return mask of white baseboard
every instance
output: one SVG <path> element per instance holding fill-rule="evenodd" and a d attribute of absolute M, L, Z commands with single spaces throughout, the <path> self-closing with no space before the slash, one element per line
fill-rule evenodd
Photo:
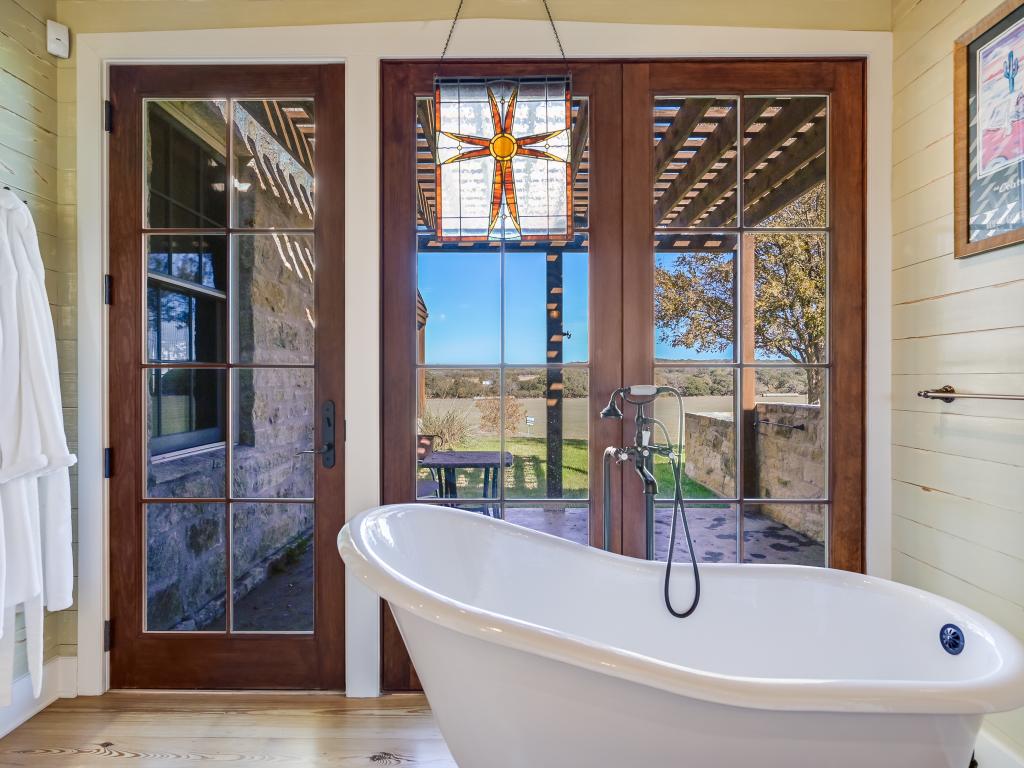
<path fill-rule="evenodd" d="M 31 679 L 26 675 L 13 682 L 9 706 L 0 707 L 0 737 L 3 737 L 59 698 L 71 698 L 77 696 L 77 659 L 73 657 L 54 657 L 45 663 L 43 670 L 43 682 L 41 694 L 38 699 L 33 697 Z"/>
<path fill-rule="evenodd" d="M 975 755 L 979 768 L 1024 768 L 1024 755 L 1009 745 L 1003 738 L 987 728 L 983 727 L 977 741 Z"/>

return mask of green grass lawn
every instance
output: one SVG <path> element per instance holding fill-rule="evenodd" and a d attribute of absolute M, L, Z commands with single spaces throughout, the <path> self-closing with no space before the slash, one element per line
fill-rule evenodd
<path fill-rule="evenodd" d="M 513 465 L 505 471 L 505 498 L 523 499 L 547 497 L 547 446 L 544 438 L 518 438 L 507 439 L 505 449 L 513 454 Z M 587 441 L 578 439 L 563 440 L 563 499 L 586 498 L 588 494 L 588 470 Z M 467 498 L 480 497 L 482 493 L 483 470 L 458 470 L 459 496 Z M 668 463 L 658 461 L 655 466 L 655 475 L 658 481 L 660 496 L 671 498 L 673 483 L 671 468 Z M 685 476 L 685 466 L 683 472 L 684 494 L 686 498 L 711 499 L 717 495 L 702 485 Z M 462 450 L 500 451 L 500 441 L 496 438 L 475 438 L 458 447 Z M 622 471 L 633 471 L 624 467 Z M 600 482 L 599 476 L 593 482 Z M 425 470 L 420 471 L 426 476 Z"/>

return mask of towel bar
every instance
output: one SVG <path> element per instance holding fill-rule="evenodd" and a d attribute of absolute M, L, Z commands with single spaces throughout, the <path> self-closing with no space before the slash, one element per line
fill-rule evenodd
<path fill-rule="evenodd" d="M 917 395 L 922 398 L 940 400 L 947 403 L 951 403 L 957 399 L 974 399 L 995 400 L 1024 401 L 1024 395 L 989 394 L 975 393 L 958 393 L 952 385 L 946 385 L 937 389 L 919 391 Z"/>

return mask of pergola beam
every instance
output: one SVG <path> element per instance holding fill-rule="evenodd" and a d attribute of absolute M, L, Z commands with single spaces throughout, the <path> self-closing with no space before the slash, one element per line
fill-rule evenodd
<path fill-rule="evenodd" d="M 794 98 L 784 104 L 776 115 L 769 120 L 761 131 L 754 135 L 744 147 L 743 154 L 743 175 L 748 174 L 761 163 L 784 142 L 812 119 L 823 108 L 823 100 L 816 98 Z"/>
<path fill-rule="evenodd" d="M 417 99 L 417 118 L 431 156 L 431 162 L 436 164 L 436 139 L 434 127 L 434 116 L 432 106 L 433 102 L 426 99 Z"/>
<path fill-rule="evenodd" d="M 655 149 L 654 166 L 654 179 L 657 180 L 672 161 L 676 154 L 689 138 L 705 113 L 713 103 L 713 99 L 687 99 L 677 111 L 671 123 L 661 138 Z"/>
<path fill-rule="evenodd" d="M 746 209 L 746 218 L 748 226 L 755 226 L 793 201 L 806 193 L 825 179 L 827 168 L 827 158 L 824 153 L 817 156 L 808 164 L 751 206 Z"/>
<path fill-rule="evenodd" d="M 711 171 L 716 163 L 720 162 L 723 155 L 736 146 L 736 118 L 722 120 L 712 135 L 708 137 L 686 165 L 655 203 L 655 224 L 660 223 L 701 179 Z M 771 99 L 745 99 L 744 108 L 744 131 L 754 123 L 771 101 Z M 731 176 L 734 184 L 735 173 L 726 175 L 726 179 L 719 179 L 724 173 L 720 172 L 709 184 L 716 184 L 716 190 L 725 185 L 718 197 L 729 189 L 730 182 L 728 177 Z M 692 221 L 697 215 L 688 214 L 684 217 L 681 213 L 677 219 L 682 218 Z M 704 209 L 710 208 L 710 202 Z M 674 222 L 671 226 L 680 226 Z"/>
<path fill-rule="evenodd" d="M 587 143 L 589 131 L 589 100 L 583 100 L 578 108 L 575 123 L 572 130 L 572 142 L 570 159 L 572 184 L 575 183 L 577 174 L 580 167 Z"/>
<path fill-rule="evenodd" d="M 424 192 L 422 184 L 417 181 L 416 187 L 417 195 L 417 201 L 423 221 L 427 228 L 435 232 L 437 231 L 437 223 L 435 210 L 429 199 Z"/>
<path fill-rule="evenodd" d="M 696 220 L 724 197 L 730 190 L 734 190 L 736 185 L 736 161 L 733 157 L 725 167 L 717 171 L 716 176 L 684 207 L 669 225 L 675 227 L 684 227 L 692 225 Z M 769 99 L 751 99 L 745 99 L 743 107 L 745 131 L 753 124 L 770 103 Z M 718 216 L 723 216 L 728 205 L 723 201 L 719 208 L 724 211 Z M 743 150 L 746 157 L 747 146 Z"/>
<path fill-rule="evenodd" d="M 757 173 L 749 181 L 744 190 L 745 205 L 749 209 L 778 184 L 778 180 L 786 180 L 800 168 L 825 151 L 827 135 L 827 122 L 820 121 L 804 134 L 797 134 L 797 138 L 791 145 L 784 147 L 778 156 L 767 161 L 772 173 Z"/>
<path fill-rule="evenodd" d="M 786 101 L 779 110 L 766 124 L 763 129 L 752 137 L 742 148 L 744 178 L 762 163 L 767 162 L 766 166 L 757 172 L 752 179 L 763 187 L 762 193 L 750 197 L 749 188 L 744 190 L 744 200 L 754 200 L 792 172 L 792 167 L 786 170 L 768 158 L 821 110 L 822 104 L 819 99 L 802 98 Z M 724 195 L 734 189 L 735 181 L 734 176 L 735 164 L 725 169 L 734 171 L 727 176 L 722 172 L 692 201 L 680 213 L 672 223 L 673 227 L 690 225 Z M 723 203 L 700 224 L 704 226 L 722 226 L 736 218 L 735 205 L 729 207 Z M 747 121 L 748 128 L 763 111 L 767 102 L 748 110 Z"/>

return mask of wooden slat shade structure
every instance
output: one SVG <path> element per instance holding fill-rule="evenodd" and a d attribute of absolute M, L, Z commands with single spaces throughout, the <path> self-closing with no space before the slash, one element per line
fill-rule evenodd
<path fill-rule="evenodd" d="M 827 140 L 826 100 L 820 97 L 770 98 L 747 97 L 739 111 L 737 100 L 698 98 L 658 98 L 655 105 L 654 150 L 655 191 L 654 218 L 656 224 L 671 228 L 736 226 L 737 138 L 738 111 L 742 113 L 745 226 L 757 225 L 826 179 L 825 151 Z"/>

